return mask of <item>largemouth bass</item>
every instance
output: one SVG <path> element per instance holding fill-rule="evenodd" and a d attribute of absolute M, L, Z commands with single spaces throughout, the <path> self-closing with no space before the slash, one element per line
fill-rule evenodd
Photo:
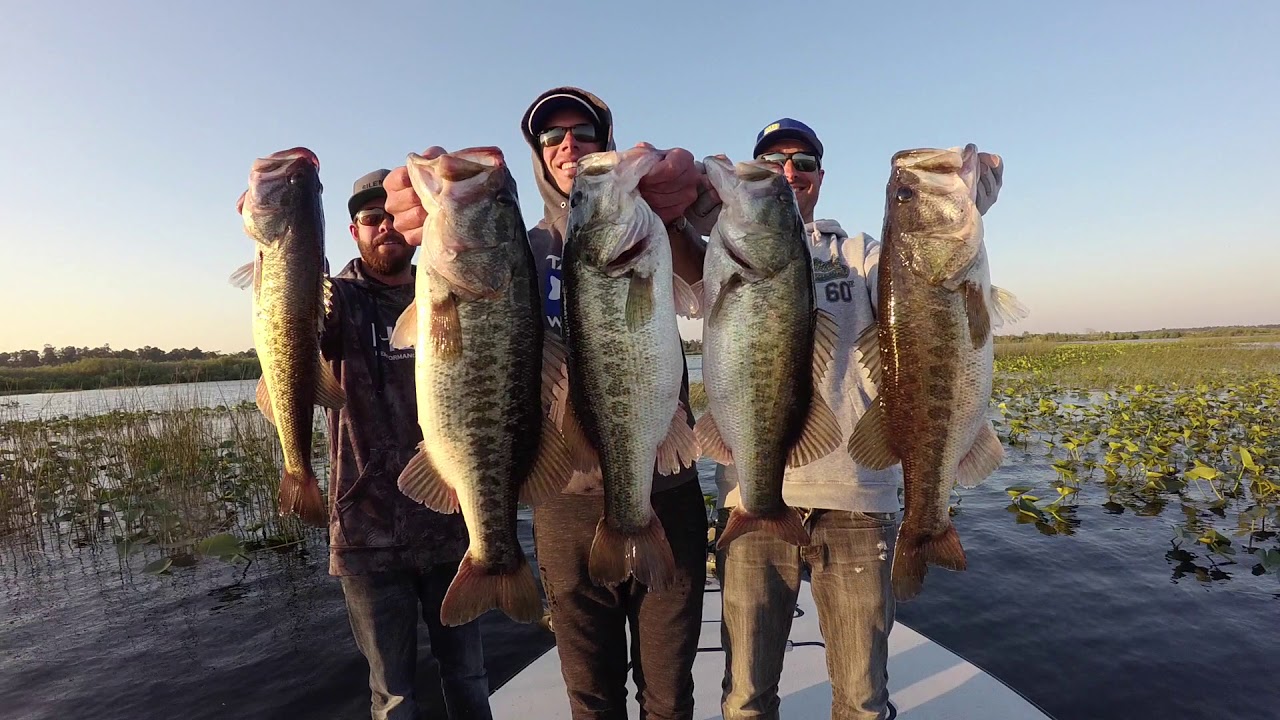
<path fill-rule="evenodd" d="M 732 512 L 717 545 L 722 548 L 738 536 L 761 528 L 794 545 L 807 545 L 810 539 L 798 513 L 784 503 L 782 485 L 786 468 L 803 466 L 834 451 L 844 440 L 832 409 L 815 389 L 832 360 L 838 326 L 832 317 L 815 306 L 811 257 L 799 208 L 785 177 L 765 162 L 740 162 L 735 166 L 722 157 L 707 157 L 703 164 L 724 205 L 707 247 L 701 291 L 705 315 L 703 337 L 703 379 L 710 407 L 697 421 L 695 434 L 702 452 L 735 471 L 743 500 Z"/>
<path fill-rule="evenodd" d="M 253 288 L 253 336 L 262 371 L 256 394 L 257 406 L 276 428 L 283 452 L 284 468 L 277 501 L 282 515 L 295 514 L 306 524 L 319 527 L 327 524 L 328 514 L 311 462 L 314 405 L 338 410 L 345 405 L 345 393 L 321 358 L 319 340 L 329 302 L 324 245 L 324 223 L 318 158 L 307 148 L 293 148 L 254 161 L 240 208 L 246 233 L 256 241 L 256 258 L 232 275 L 233 285 Z"/>
<path fill-rule="evenodd" d="M 699 453 L 689 419 L 689 410 L 679 401 L 685 362 L 675 314 L 697 315 L 697 300 L 688 284 L 673 274 L 670 243 L 663 223 L 638 194 L 638 182 L 660 157 L 653 149 L 637 148 L 625 151 L 596 153 L 580 159 L 573 188 L 562 266 L 566 338 L 568 349 L 568 400 L 558 416 L 579 471 L 597 465 L 604 485 L 605 510 L 594 537 L 587 568 L 596 584 L 617 584 L 632 576 L 656 592 L 666 587 L 674 577 L 674 558 L 662 525 L 653 511 L 650 498 L 654 473 L 671 474 L 695 463 Z"/>
<path fill-rule="evenodd" d="M 879 321 L 859 342 L 862 359 L 878 388 L 877 399 L 856 426 L 847 446 L 855 461 L 878 469 L 902 462 L 906 503 L 892 567 L 892 586 L 897 601 L 907 601 L 920 593 L 929 564 L 960 572 L 968 565 L 958 534 L 949 519 L 949 496 L 954 485 L 973 488 L 1001 464 L 1005 452 L 987 415 L 993 376 L 993 329 L 1027 314 L 1012 294 L 991 285 L 981 216 L 975 203 L 980 163 L 975 145 L 959 149 L 920 149 L 898 152 L 892 160 L 879 265 Z"/>
<path fill-rule="evenodd" d="M 429 159 L 409 154 L 406 166 L 413 187 L 428 214 L 415 287 L 415 300 L 398 321 L 391 341 L 398 347 L 416 346 L 415 367 L 418 418 L 424 441 L 397 481 L 403 494 L 441 513 L 462 512 L 469 532 L 470 546 L 442 602 L 440 617 L 444 625 L 462 625 L 495 606 L 518 622 L 535 622 L 543 615 L 536 581 L 516 535 L 517 502 L 536 504 L 560 491 L 570 474 L 569 455 L 549 418 L 552 383 L 543 383 L 544 333 L 537 273 L 519 207 L 515 184 L 498 148 L 471 148 Z"/>

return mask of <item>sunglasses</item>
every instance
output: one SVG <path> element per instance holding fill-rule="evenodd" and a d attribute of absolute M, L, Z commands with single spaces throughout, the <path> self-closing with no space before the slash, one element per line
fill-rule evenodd
<path fill-rule="evenodd" d="M 384 220 L 388 222 L 393 222 L 393 216 L 382 209 L 378 208 L 371 208 L 357 212 L 353 219 L 356 224 L 368 227 L 375 227 L 380 225 Z"/>
<path fill-rule="evenodd" d="M 597 142 L 597 132 L 593 125 L 584 123 L 576 125 L 571 128 L 561 127 L 551 127 L 544 130 L 538 135 L 539 141 L 543 148 L 553 147 L 562 143 L 566 135 L 571 133 L 576 140 L 583 143 Z"/>
<path fill-rule="evenodd" d="M 804 152 L 797 152 L 791 153 L 776 152 L 760 155 L 758 160 L 782 166 L 789 160 L 793 163 L 795 170 L 801 172 L 813 172 L 819 169 L 820 161 L 814 153 Z"/>

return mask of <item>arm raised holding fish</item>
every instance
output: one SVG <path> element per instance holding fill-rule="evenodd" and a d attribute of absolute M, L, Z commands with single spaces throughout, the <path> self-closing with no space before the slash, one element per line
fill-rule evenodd
<path fill-rule="evenodd" d="M 701 278 L 703 244 L 682 218 L 696 194 L 698 178 L 691 154 L 681 149 L 661 151 L 645 144 L 616 153 L 611 109 L 595 95 L 578 88 L 558 87 L 539 94 L 523 115 L 520 128 L 531 150 L 534 177 L 544 205 L 541 221 L 527 231 L 548 342 L 566 341 L 568 362 L 548 363 L 547 371 L 559 379 L 558 407 L 574 471 L 568 488 L 534 507 L 534 538 L 570 703 L 574 709 L 624 715 L 628 664 L 634 659 L 645 678 L 644 705 L 653 716 L 682 716 L 692 704 L 692 667 L 697 648 L 705 572 L 707 517 L 697 478 L 687 376 L 675 317 L 677 302 L 696 304 L 689 287 Z M 396 168 L 388 178 L 388 205 L 408 243 L 421 244 L 424 213 L 405 170 Z M 627 648 L 628 625 L 636 654 Z M 609 707 L 601 707 L 601 698 L 616 699 Z"/>

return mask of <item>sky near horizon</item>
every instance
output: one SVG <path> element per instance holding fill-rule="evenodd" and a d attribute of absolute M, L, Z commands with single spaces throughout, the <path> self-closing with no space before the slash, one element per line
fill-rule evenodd
<path fill-rule="evenodd" d="M 902 148 L 972 143 L 1005 159 L 1004 189 L 984 221 L 993 282 L 1015 293 L 1032 314 L 1001 332 L 1115 330 L 1280 322 L 1280 185 L 1274 181 L 1280 162 L 1280 52 L 1274 44 L 1280 4 L 1266 1 L 1190 2 L 795 3 L 728 2 L 562 3 L 367 3 L 361 8 L 328 2 L 80 2 L 10 5 L 0 29 L 0 254 L 7 276 L 0 288 L 0 352 L 54 345 L 244 350 L 252 346 L 249 295 L 226 280 L 253 252 L 234 207 L 254 158 L 301 144 L 320 156 L 328 226 L 327 253 L 334 273 L 356 254 L 344 206 L 354 178 L 428 147 L 500 146 L 513 167 L 527 223 L 537 222 L 542 210 L 518 120 L 529 102 L 544 89 L 567 83 L 594 91 L 613 107 L 620 147 L 640 142 L 745 160 L 760 127 L 784 115 L 813 125 L 826 146 L 826 174 L 816 214 L 879 237 L 890 155 Z"/>

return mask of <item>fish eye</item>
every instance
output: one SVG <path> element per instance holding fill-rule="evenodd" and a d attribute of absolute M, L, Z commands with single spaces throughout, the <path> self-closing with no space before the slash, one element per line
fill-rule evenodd
<path fill-rule="evenodd" d="M 900 187 L 896 193 L 896 200 L 901 203 L 907 202 L 913 199 L 916 193 L 910 188 L 906 187 Z"/>
<path fill-rule="evenodd" d="M 577 207 L 582 201 L 585 195 L 580 191 L 576 191 L 571 194 L 570 205 L 572 207 Z"/>

